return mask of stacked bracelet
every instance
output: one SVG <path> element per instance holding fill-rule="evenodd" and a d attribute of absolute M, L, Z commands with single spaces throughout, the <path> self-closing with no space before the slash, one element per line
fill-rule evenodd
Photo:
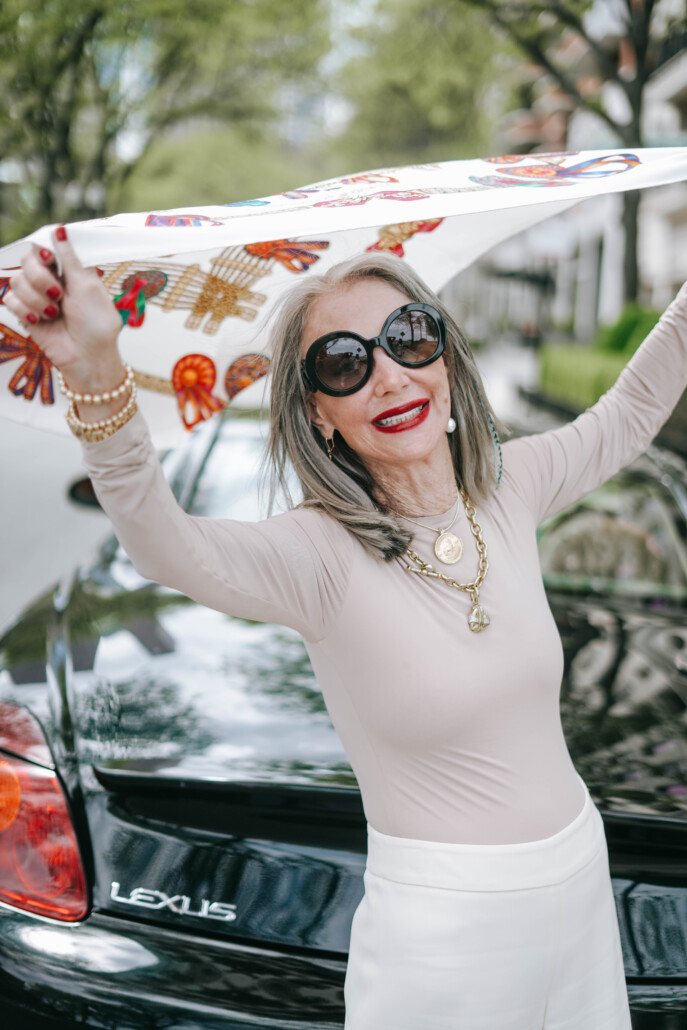
<path fill-rule="evenodd" d="M 95 442 L 103 440 L 111 436 L 128 422 L 137 411 L 136 398 L 137 391 L 135 383 L 131 384 L 131 394 L 125 406 L 113 415 L 106 419 L 93 422 L 85 422 L 79 418 L 76 412 L 76 401 L 72 399 L 66 416 L 66 420 L 72 432 L 77 438 L 89 442 Z"/>
<path fill-rule="evenodd" d="M 57 377 L 60 391 L 73 403 L 97 405 L 108 403 L 125 395 L 134 386 L 135 376 L 133 368 L 129 364 L 124 363 L 126 374 L 121 384 L 111 391 L 106 391 L 101 394 L 83 394 L 73 391 L 67 386 L 63 374 L 57 369 Z"/>

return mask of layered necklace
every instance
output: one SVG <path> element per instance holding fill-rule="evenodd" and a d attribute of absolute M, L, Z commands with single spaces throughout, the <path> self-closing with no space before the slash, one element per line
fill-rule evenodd
<path fill-rule="evenodd" d="M 459 560 L 463 552 L 463 545 L 461 539 L 450 531 L 457 518 L 459 499 L 462 498 L 478 554 L 478 573 L 471 583 L 461 583 L 439 571 L 433 566 L 424 560 L 412 549 L 408 548 L 405 553 L 412 563 L 406 561 L 404 567 L 408 572 L 439 579 L 447 585 L 468 594 L 472 602 L 472 607 L 468 617 L 468 625 L 473 632 L 480 633 L 489 626 L 490 620 L 479 600 L 479 590 L 488 572 L 487 550 L 482 533 L 482 529 L 477 521 L 475 509 L 461 485 L 456 500 L 456 510 L 449 525 L 438 530 L 432 530 L 439 535 L 434 545 L 435 557 L 444 564 L 454 564 Z M 394 514 L 423 528 L 432 528 L 399 513 Z"/>
<path fill-rule="evenodd" d="M 438 560 L 447 565 L 453 564 L 460 560 L 463 552 L 463 544 L 461 538 L 450 531 L 456 520 L 458 512 L 460 497 L 461 493 L 457 492 L 453 517 L 447 527 L 434 530 L 438 535 L 434 545 L 434 554 Z M 418 521 L 400 513 L 394 513 L 405 520 L 423 528 L 431 528 Z"/>

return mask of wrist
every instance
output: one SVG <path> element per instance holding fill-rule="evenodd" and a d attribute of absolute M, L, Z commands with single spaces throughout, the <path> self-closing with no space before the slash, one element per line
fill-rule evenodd
<path fill-rule="evenodd" d="M 105 439 L 112 435 L 125 425 L 135 414 L 137 410 L 136 399 L 136 386 L 133 384 L 127 402 L 117 410 L 110 413 L 100 412 L 101 418 L 96 420 L 91 417 L 84 418 L 79 416 L 75 402 L 72 401 L 66 416 L 66 420 L 72 432 L 81 440 L 94 442 Z M 89 416 L 93 416 L 93 411 L 89 408 Z"/>
<path fill-rule="evenodd" d="M 66 384 L 70 391 L 81 394 L 99 394 L 115 390 L 125 379 L 127 371 L 118 353 L 112 356 L 97 362 L 75 362 L 61 365 L 60 370 Z"/>

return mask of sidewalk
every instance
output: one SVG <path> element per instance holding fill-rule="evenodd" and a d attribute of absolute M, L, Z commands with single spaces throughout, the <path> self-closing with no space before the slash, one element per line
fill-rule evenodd
<path fill-rule="evenodd" d="M 654 443 L 678 455 L 683 459 L 687 459 L 687 391 L 685 391 L 673 412 L 669 417 L 655 438 Z M 532 388 L 524 385 L 520 387 L 521 400 L 536 410 L 548 413 L 562 422 L 573 421 L 583 410 L 540 391 L 536 385 Z"/>
<path fill-rule="evenodd" d="M 531 404 L 521 392 L 535 390 L 538 383 L 538 359 L 535 349 L 517 344 L 504 339 L 487 346 L 475 354 L 489 402 L 496 416 L 507 426 L 534 432 L 543 431 L 566 420 L 553 412 Z"/>

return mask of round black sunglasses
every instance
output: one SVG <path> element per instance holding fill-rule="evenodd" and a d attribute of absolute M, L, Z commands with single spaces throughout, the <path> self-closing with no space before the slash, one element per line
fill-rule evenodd
<path fill-rule="evenodd" d="M 301 369 L 304 383 L 311 392 L 319 391 L 334 396 L 344 396 L 355 392 L 363 387 L 373 372 L 373 348 L 380 345 L 387 355 L 404 367 L 423 367 L 438 359 L 444 350 L 446 337 L 445 325 L 441 313 L 429 304 L 414 302 L 399 307 L 388 316 L 378 338 L 366 339 L 351 331 L 336 331 L 325 334 L 313 342 L 301 362 Z"/>

